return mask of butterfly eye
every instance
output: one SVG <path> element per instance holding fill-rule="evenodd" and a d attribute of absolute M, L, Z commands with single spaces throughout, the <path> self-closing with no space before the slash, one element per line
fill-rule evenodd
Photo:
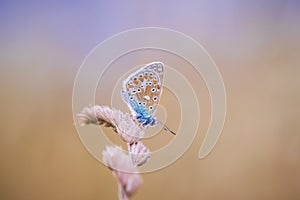
<path fill-rule="evenodd" d="M 132 90 L 132 94 L 136 94 L 137 91 L 136 90 Z"/>
<path fill-rule="evenodd" d="M 151 106 L 149 106 L 149 110 L 152 110 L 154 108 Z"/>
<path fill-rule="evenodd" d="M 139 74 L 139 77 L 142 78 L 143 76 L 143 74 Z"/>
<path fill-rule="evenodd" d="M 141 105 L 143 103 L 140 102 L 137 104 Z"/>
<path fill-rule="evenodd" d="M 153 76 L 153 73 L 151 72 L 148 74 L 151 76 Z"/>
<path fill-rule="evenodd" d="M 133 80 L 137 80 L 137 77 L 134 77 Z"/>
<path fill-rule="evenodd" d="M 156 96 L 154 96 L 153 99 L 155 101 L 157 101 L 158 97 Z"/>
<path fill-rule="evenodd" d="M 144 75 L 148 75 L 148 72 L 144 72 Z"/>
<path fill-rule="evenodd" d="M 151 91 L 154 93 L 156 90 L 156 88 L 152 88 Z"/>
<path fill-rule="evenodd" d="M 146 102 L 141 103 L 144 105 L 142 106 L 146 106 Z"/>
<path fill-rule="evenodd" d="M 132 100 L 133 100 L 133 96 L 130 96 L 129 99 Z"/>
<path fill-rule="evenodd" d="M 139 89 L 138 87 L 137 92 L 140 93 L 141 91 L 140 87 Z"/>
<path fill-rule="evenodd" d="M 151 80 L 148 84 L 148 85 L 152 85 L 152 84 Z"/>
<path fill-rule="evenodd" d="M 139 86 L 142 88 L 144 88 L 144 85 Z"/>

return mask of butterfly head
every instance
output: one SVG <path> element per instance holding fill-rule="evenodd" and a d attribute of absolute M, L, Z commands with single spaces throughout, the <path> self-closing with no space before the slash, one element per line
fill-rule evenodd
<path fill-rule="evenodd" d="M 145 128 L 149 126 L 155 126 L 157 123 L 157 121 L 155 117 L 151 116 L 144 116 L 140 115 L 136 117 L 135 120 Z"/>

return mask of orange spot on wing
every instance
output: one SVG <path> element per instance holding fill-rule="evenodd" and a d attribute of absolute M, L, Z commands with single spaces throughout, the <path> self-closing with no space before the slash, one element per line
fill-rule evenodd
<path fill-rule="evenodd" d="M 144 77 L 139 77 L 139 79 L 142 83 L 144 81 Z"/>
<path fill-rule="evenodd" d="M 133 80 L 133 82 L 136 86 L 139 82 L 139 80 Z"/>

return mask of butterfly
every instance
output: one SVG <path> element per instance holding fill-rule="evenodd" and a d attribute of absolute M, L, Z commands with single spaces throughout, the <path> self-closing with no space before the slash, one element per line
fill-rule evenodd
<path fill-rule="evenodd" d="M 154 126 L 158 123 L 161 123 L 165 129 L 175 135 L 176 134 L 172 131 L 165 125 L 154 117 L 157 108 L 161 97 L 163 87 L 164 65 L 162 62 L 152 62 L 143 67 L 137 71 L 131 74 L 123 83 L 121 94 L 123 99 L 129 108 L 135 121 L 143 127 Z"/>

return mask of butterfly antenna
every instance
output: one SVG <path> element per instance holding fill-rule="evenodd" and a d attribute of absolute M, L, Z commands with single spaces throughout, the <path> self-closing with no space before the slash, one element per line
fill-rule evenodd
<path fill-rule="evenodd" d="M 173 133 L 171 134 L 176 135 L 176 133 L 171 130 L 162 122 L 158 120 L 157 120 L 159 123 L 163 125 L 163 129 L 168 132 Z"/>

